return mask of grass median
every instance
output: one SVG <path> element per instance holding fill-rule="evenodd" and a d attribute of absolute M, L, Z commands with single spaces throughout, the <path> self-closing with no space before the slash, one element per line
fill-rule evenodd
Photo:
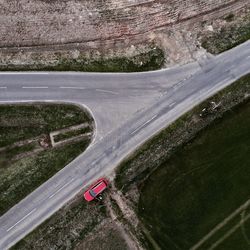
<path fill-rule="evenodd" d="M 93 132 L 93 120 L 87 111 L 77 106 L 61 104 L 43 104 L 15 105 L 1 105 L 0 108 L 0 198 L 0 215 L 1 215 L 52 176 L 85 150 L 91 140 L 91 136 L 85 137 L 80 140 L 75 141 L 73 140 L 68 143 L 56 147 L 52 147 L 48 140 L 50 131 L 63 129 L 72 126 L 87 122 Z"/>

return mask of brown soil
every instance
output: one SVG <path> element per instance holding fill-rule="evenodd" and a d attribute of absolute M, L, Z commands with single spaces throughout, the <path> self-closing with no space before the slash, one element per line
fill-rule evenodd
<path fill-rule="evenodd" d="M 75 249 L 76 250 L 84 250 L 89 249 L 102 250 L 106 249 L 115 250 L 117 249 L 122 250 L 133 250 L 137 248 L 131 248 L 131 245 L 128 244 L 128 240 L 126 239 L 122 230 L 117 224 L 117 223 L 111 220 L 112 219 L 107 219 L 101 223 L 87 236 L 85 240 L 78 245 Z"/>
<path fill-rule="evenodd" d="M 130 57 L 148 51 L 150 44 L 157 44 L 164 50 L 166 58 L 166 66 L 189 62 L 207 55 L 206 52 L 200 48 L 197 35 L 212 28 L 208 26 L 203 27 L 205 22 L 213 26 L 213 22 L 218 22 L 220 27 L 226 24 L 218 20 L 231 13 L 237 15 L 250 6 L 250 2 L 245 0 L 225 0 L 221 1 L 213 0 L 206 1 L 200 0 L 177 1 L 145 0 L 147 1 L 134 0 L 130 1 L 126 0 L 91 1 L 87 0 L 83 1 L 71 0 L 66 1 L 18 0 L 3 0 L 1 4 L 0 19 L 1 23 L 0 32 L 0 65 L 36 65 L 54 65 L 62 60 L 71 59 L 97 59 L 105 57 L 110 58 L 122 56 Z"/>

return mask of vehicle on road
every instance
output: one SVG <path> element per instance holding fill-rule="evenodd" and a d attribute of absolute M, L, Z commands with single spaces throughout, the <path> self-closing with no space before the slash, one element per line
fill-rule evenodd
<path fill-rule="evenodd" d="M 108 185 L 108 181 L 104 178 L 102 178 L 98 180 L 93 184 L 84 192 L 84 196 L 85 200 L 89 202 L 95 199 L 97 199 L 100 194 L 106 189 Z"/>

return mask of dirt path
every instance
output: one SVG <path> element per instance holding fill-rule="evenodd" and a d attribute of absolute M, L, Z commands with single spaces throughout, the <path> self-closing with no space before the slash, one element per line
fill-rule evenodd
<path fill-rule="evenodd" d="M 136 237 L 129 229 L 124 223 L 124 219 L 127 221 L 131 221 L 132 217 L 134 218 L 134 222 L 136 226 L 138 223 L 137 219 L 134 215 L 134 214 L 125 203 L 122 199 L 121 196 L 116 193 L 117 191 L 112 190 L 111 193 L 110 198 L 106 203 L 107 209 L 111 217 L 116 224 L 121 234 L 125 240 L 130 250 L 141 250 L 143 249 L 139 241 Z M 117 207 L 115 212 L 114 206 L 115 202 Z M 117 209 L 121 209 L 118 213 Z M 120 212 L 123 214 L 118 214 Z"/>

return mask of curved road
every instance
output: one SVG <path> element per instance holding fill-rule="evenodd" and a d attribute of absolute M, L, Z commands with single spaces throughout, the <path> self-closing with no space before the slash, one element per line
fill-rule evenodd
<path fill-rule="evenodd" d="M 94 116 L 97 127 L 95 139 L 87 150 L 63 169 L 3 215 L 0 219 L 0 249 L 7 249 L 18 241 L 55 212 L 93 180 L 102 175 L 107 175 L 111 173 L 121 160 L 149 138 L 196 105 L 245 74 L 250 72 L 250 41 L 218 56 L 205 59 L 199 62 L 180 67 L 152 72 L 125 74 L 54 73 L 3 73 L 0 77 L 0 102 L 39 101 L 54 101 L 71 102 L 87 106 Z"/>

